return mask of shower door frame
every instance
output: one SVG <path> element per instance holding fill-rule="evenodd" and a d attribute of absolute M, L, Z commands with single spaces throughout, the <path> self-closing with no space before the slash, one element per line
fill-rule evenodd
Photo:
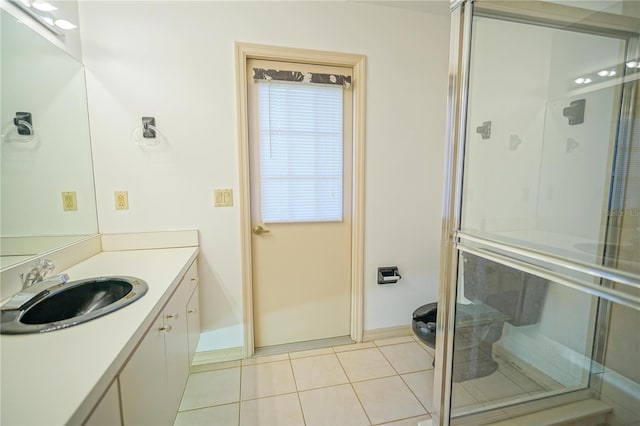
<path fill-rule="evenodd" d="M 465 151 L 473 17 L 479 16 L 619 38 L 627 40 L 627 54 L 638 46 L 638 21 L 633 18 L 592 11 L 540 1 L 451 0 L 449 79 L 447 110 L 446 144 L 441 244 L 440 274 L 434 379 L 433 391 L 434 409 L 432 420 L 434 425 L 449 425 L 451 421 L 451 410 L 454 331 L 457 290 L 459 246 L 475 238 L 460 232 L 464 159 Z M 605 280 L 638 285 L 637 276 L 605 267 L 599 268 L 592 265 L 577 265 L 585 272 Z M 619 301 L 620 294 L 605 287 L 595 288 L 585 286 L 582 290 L 602 298 L 604 311 L 608 310 L 610 300 Z M 518 404 L 518 415 L 544 409 L 539 400 Z M 602 346 L 606 333 L 599 329 L 594 342 L 594 350 Z M 549 264 L 561 263 L 563 259 L 542 255 Z M 508 251 L 514 248 L 506 244 L 485 240 L 489 244 L 497 245 Z M 630 103 L 623 101 L 629 96 L 623 96 L 622 113 L 629 113 Z M 623 296 L 626 302 L 637 305 L 637 300 Z M 554 405 L 571 400 L 567 398 L 563 401 L 556 400 Z M 573 394 L 585 394 L 584 390 Z"/>

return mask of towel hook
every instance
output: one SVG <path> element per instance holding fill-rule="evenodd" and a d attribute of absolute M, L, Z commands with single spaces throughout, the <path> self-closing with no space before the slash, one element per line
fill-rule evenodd
<path fill-rule="evenodd" d="M 143 138 L 156 138 L 155 122 L 155 118 L 153 117 L 142 117 L 143 131 Z"/>
<path fill-rule="evenodd" d="M 34 140 L 35 134 L 32 115 L 30 112 L 16 112 L 12 121 L 14 126 L 9 127 L 6 132 L 2 134 L 2 140 L 7 142 L 26 143 L 30 142 Z"/>
<path fill-rule="evenodd" d="M 563 109 L 563 116 L 567 118 L 569 126 L 576 125 L 584 123 L 584 119 L 586 100 L 584 99 L 579 99 L 571 102 L 569 106 Z"/>
<path fill-rule="evenodd" d="M 477 127 L 476 129 L 476 133 L 480 134 L 483 140 L 492 138 L 491 137 L 492 125 L 492 121 L 484 121 L 482 125 Z"/>
<path fill-rule="evenodd" d="M 32 114 L 28 112 L 16 112 L 16 116 L 13 120 L 14 124 L 17 128 L 17 133 L 20 135 L 26 135 L 28 136 L 33 135 L 34 131 L 32 123 Z"/>
<path fill-rule="evenodd" d="M 142 117 L 142 126 L 134 128 L 131 134 L 131 138 L 133 142 L 137 145 L 142 146 L 151 146 L 158 145 L 162 138 L 162 134 L 155 125 L 155 117 Z"/>

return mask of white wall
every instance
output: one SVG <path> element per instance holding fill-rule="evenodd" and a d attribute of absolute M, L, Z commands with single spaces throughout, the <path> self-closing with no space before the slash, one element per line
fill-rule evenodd
<path fill-rule="evenodd" d="M 365 216 L 365 330 L 410 324 L 412 311 L 421 304 L 437 300 L 441 204 L 448 51 L 448 17 L 361 3 L 341 2 L 81 2 L 80 7 L 83 49 L 87 73 L 99 219 L 101 233 L 191 228 L 200 229 L 201 249 L 200 264 L 203 329 L 212 342 L 199 350 L 241 346 L 242 298 L 239 207 L 213 208 L 213 188 L 233 188 L 238 199 L 238 157 L 234 54 L 235 41 L 365 54 L 367 58 L 366 199 Z M 143 116 L 153 116 L 169 142 L 152 148 L 136 147 L 128 137 Z M 404 278 L 397 285 L 381 287 L 376 284 L 376 267 L 397 263 Z M 129 211 L 114 211 L 113 190 L 129 190 Z"/>

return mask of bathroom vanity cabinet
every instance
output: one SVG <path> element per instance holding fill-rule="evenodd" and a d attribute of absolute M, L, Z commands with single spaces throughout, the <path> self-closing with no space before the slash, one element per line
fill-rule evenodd
<path fill-rule="evenodd" d="M 199 333 L 199 321 L 194 321 L 198 307 L 193 303 L 195 294 L 197 300 L 197 267 L 194 261 L 176 290 L 154 322 L 125 366 L 119 376 L 122 406 L 122 417 L 125 425 L 151 425 L 172 424 L 178 409 L 187 379 L 192 358 L 192 346 L 197 344 Z"/>
<path fill-rule="evenodd" d="M 186 246 L 176 247 L 175 238 L 162 248 L 150 248 L 140 245 L 101 252 L 64 270 L 73 279 L 118 275 L 139 277 L 148 283 L 148 293 L 130 305 L 94 320 L 58 331 L 18 335 L 0 335 L 3 356 L 0 363 L 2 368 L 0 424 L 8 424 L 159 425 L 172 424 L 187 380 L 190 364 L 199 335 L 198 305 L 197 238 L 189 238 Z M 42 354 L 46 354 L 47 362 L 42 362 Z M 103 242 L 103 248 L 111 246 Z"/>
<path fill-rule="evenodd" d="M 190 362 L 192 362 L 195 355 L 200 336 L 200 332 L 201 328 L 200 323 L 199 290 L 199 286 L 196 286 L 187 305 L 187 323 L 188 331 L 189 357 Z"/>
<path fill-rule="evenodd" d="M 163 315 L 159 315 L 156 319 L 119 376 L 123 419 L 125 424 L 168 424 L 165 420 L 168 416 L 168 380 L 166 366 L 164 320 Z"/>
<path fill-rule="evenodd" d="M 117 379 L 113 382 L 83 426 L 102 426 L 106 425 L 115 426 L 122 426 L 118 386 Z"/>

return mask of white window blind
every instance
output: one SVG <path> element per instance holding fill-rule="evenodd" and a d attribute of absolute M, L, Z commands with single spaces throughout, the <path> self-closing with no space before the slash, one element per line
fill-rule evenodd
<path fill-rule="evenodd" d="M 274 81 L 258 83 L 258 110 L 260 150 L 261 193 L 262 220 L 266 223 L 291 222 L 342 221 L 343 154 L 343 87 L 320 84 L 316 85 Z"/>

